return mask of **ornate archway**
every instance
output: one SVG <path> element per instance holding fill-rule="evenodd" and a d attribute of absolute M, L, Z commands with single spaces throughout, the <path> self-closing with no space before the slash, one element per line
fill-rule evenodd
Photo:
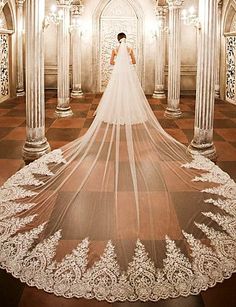
<path fill-rule="evenodd" d="M 9 2 L 5 1 L 5 4 L 3 8 L 0 12 L 0 18 L 2 22 L 0 29 L 0 69 L 1 73 L 0 84 L 0 102 L 4 101 L 10 97 L 12 81 L 13 74 L 12 71 L 12 61 L 11 57 L 12 51 L 12 47 L 11 36 L 14 32 L 14 21 L 12 13 L 12 9 Z"/>
<path fill-rule="evenodd" d="M 133 47 L 136 53 L 137 61 L 137 69 L 141 82 L 144 80 L 143 51 L 143 17 L 141 8 L 132 0 L 105 0 L 100 2 L 94 14 L 93 19 L 93 78 L 94 76 L 93 85 L 96 92 L 102 92 L 106 86 L 110 76 L 111 70 L 109 60 L 112 48 L 116 46 L 117 42 L 116 37 L 118 32 L 123 32 L 127 33 L 128 39 L 128 44 Z"/>

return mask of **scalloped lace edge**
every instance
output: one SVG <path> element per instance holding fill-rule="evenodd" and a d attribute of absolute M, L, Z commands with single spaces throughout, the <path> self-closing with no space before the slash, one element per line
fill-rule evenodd
<path fill-rule="evenodd" d="M 163 268 L 157 268 L 146 251 L 143 243 L 137 239 L 133 257 L 126 271 L 122 272 L 116 258 L 115 248 L 112 242 L 108 241 L 106 248 L 100 258 L 92 267 L 88 268 L 89 239 L 85 239 L 69 254 L 60 262 L 54 261 L 57 246 L 61 237 L 61 231 L 57 232 L 34 247 L 34 243 L 44 229 L 45 223 L 25 233 L 16 233 L 23 227 L 32 221 L 35 216 L 28 216 L 24 218 L 16 218 L 13 214 L 27 210 L 36 204 L 18 204 L 16 200 L 31 196 L 34 192 L 24 189 L 22 185 L 40 186 L 44 184 L 32 176 L 40 169 L 40 173 L 49 176 L 53 175 L 47 165 L 51 163 L 66 163 L 60 150 L 56 150 L 25 167 L 8 180 L 0 190 L 1 199 L 0 208 L 1 215 L 0 226 L 0 267 L 30 286 L 34 286 L 47 292 L 67 298 L 71 297 L 102 300 L 110 302 L 121 301 L 157 301 L 161 299 L 174 298 L 181 296 L 196 295 L 201 291 L 213 286 L 217 283 L 231 277 L 232 273 L 236 272 L 236 184 L 230 177 L 211 161 L 199 155 L 195 156 L 192 162 L 181 166 L 205 171 L 200 177 L 196 177 L 193 181 L 206 181 L 220 184 L 216 187 L 201 191 L 225 197 L 222 199 L 209 199 L 205 201 L 222 209 L 227 214 L 223 215 L 206 212 L 202 213 L 217 223 L 226 232 L 219 232 L 203 224 L 194 224 L 206 235 L 212 246 L 208 247 L 183 230 L 183 235 L 191 251 L 190 259 L 186 257 L 170 238 L 166 236 L 166 257 L 163 261 Z"/>

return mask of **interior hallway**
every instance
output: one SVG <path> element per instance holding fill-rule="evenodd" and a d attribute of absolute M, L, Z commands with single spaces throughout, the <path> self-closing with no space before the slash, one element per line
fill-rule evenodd
<path fill-rule="evenodd" d="M 25 97 L 19 97 L 15 99 L 8 100 L 0 105 L 0 184 L 1 184 L 24 165 L 22 158 L 22 149 L 25 139 Z M 73 117 L 59 119 L 55 117 L 54 112 L 57 99 L 56 96 L 56 91 L 46 91 L 46 135 L 52 149 L 56 149 L 84 134 L 90 125 L 93 119 L 93 114 L 100 99 L 100 95 L 86 94 L 84 98 L 80 99 L 72 99 L 71 103 L 71 107 L 74 113 Z M 0 299 L 0 306 L 5 307 L 36 307 L 59 306 L 72 307 L 77 306 L 86 307 L 88 306 L 105 307 L 112 306 L 108 303 L 95 301 L 58 298 L 54 295 L 26 286 L 15 279 L 4 271 L 0 271 L 0 286 L 1 290 Z M 217 150 L 218 156 L 217 163 L 224 171 L 228 172 L 235 181 L 236 178 L 236 107 L 222 101 L 218 100 L 215 105 L 214 140 Z M 182 143 L 188 145 L 193 136 L 194 110 L 194 97 L 185 97 L 181 98 L 181 109 L 183 113 L 183 117 L 175 120 L 164 118 L 166 100 L 159 100 L 148 97 L 150 104 L 163 128 Z M 236 297 L 235 289 L 236 277 L 234 274 L 231 279 L 227 280 L 202 294 L 202 298 L 206 307 L 235 307 Z M 161 301 L 155 304 L 150 302 L 144 303 L 139 302 L 135 303 L 117 303 L 111 305 L 116 307 L 141 307 L 153 306 L 166 307 L 185 306 L 189 307 L 202 306 L 201 297 L 197 298 L 190 297 L 186 299 L 182 298 L 172 301 Z"/>

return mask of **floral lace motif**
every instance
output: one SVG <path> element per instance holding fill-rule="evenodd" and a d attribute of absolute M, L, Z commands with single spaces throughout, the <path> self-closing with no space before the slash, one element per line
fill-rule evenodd
<path fill-rule="evenodd" d="M 28 210 L 34 207 L 37 204 L 31 203 L 27 203 L 23 204 L 14 202 L 8 202 L 6 203 L 2 203 L 0 206 L 0 220 L 2 220 L 10 217 L 18 213 L 20 213 L 24 211 Z"/>
<path fill-rule="evenodd" d="M 30 248 L 33 242 L 43 229 L 44 224 L 26 233 L 16 235 L 0 245 L 0 256 L 1 266 L 24 282 L 31 286 L 35 286 L 48 292 L 68 298 L 72 297 L 103 300 L 110 302 L 130 300 L 134 301 L 138 300 L 145 301 L 149 300 L 154 301 L 161 299 L 183 295 L 197 294 L 225 278 L 230 277 L 236 266 L 235 252 L 236 246 L 235 242 L 226 235 L 215 231 L 204 225 L 196 225 L 207 235 L 215 249 L 209 248 L 189 234 L 183 232 L 192 251 L 192 261 L 186 258 L 172 240 L 166 238 L 167 257 L 163 262 L 163 269 L 156 268 L 145 249 L 144 245 L 138 240 L 136 246 L 133 260 L 129 265 L 127 271 L 122 273 L 116 259 L 115 249 L 113 244 L 109 241 L 101 258 L 91 268 L 87 269 L 89 246 L 88 239 L 83 240 L 74 251 L 60 262 L 53 261 L 57 246 L 61 236 L 59 231 L 49 238 L 40 243 L 30 252 Z"/>
<path fill-rule="evenodd" d="M 22 218 L 12 217 L 12 218 L 0 221 L 0 242 L 2 242 L 8 239 L 9 238 L 19 230 L 23 227 L 30 223 L 34 218 L 37 215 L 31 215 L 33 216 L 29 216 Z"/>
<path fill-rule="evenodd" d="M 182 167 L 190 169 L 190 168 L 200 170 L 210 171 L 211 169 L 215 167 L 215 163 L 203 156 L 199 154 L 195 154 L 197 155 L 194 155 L 193 160 L 189 163 L 185 163 L 187 164 L 182 165 Z"/>
<path fill-rule="evenodd" d="M 20 187 L 18 187 L 12 186 L 14 187 L 4 188 L 0 188 L 0 205 L 1 207 L 2 203 L 9 202 L 17 200 L 22 199 L 33 196 L 37 195 L 37 193 L 29 190 L 24 189 Z"/>
<path fill-rule="evenodd" d="M 133 258 L 126 271 L 122 272 L 117 260 L 115 248 L 112 242 L 108 242 L 103 254 L 98 261 L 88 268 L 89 240 L 85 239 L 68 255 L 60 262 L 54 260 L 56 249 L 61 238 L 61 232 L 59 231 L 36 245 L 36 241 L 44 229 L 45 223 L 27 232 L 17 233 L 34 219 L 34 215 L 21 218 L 13 216 L 31 208 L 36 205 L 32 203 L 17 203 L 16 200 L 22 199 L 38 194 L 25 188 L 25 186 L 42 186 L 43 182 L 34 177 L 34 174 L 53 175 L 48 166 L 51 163 L 66 163 L 59 149 L 30 164 L 8 180 L 0 190 L 0 211 L 1 215 L 0 226 L 0 267 L 5 269 L 23 282 L 54 294 L 68 298 L 72 297 L 103 300 L 110 302 L 121 301 L 149 301 L 157 301 L 161 299 L 198 294 L 200 292 L 231 276 L 236 270 L 236 188 L 235 183 L 226 173 L 221 170 L 211 161 L 201 156 L 195 156 L 192 162 L 184 165 L 185 168 L 193 168 L 205 171 L 201 176 L 194 178 L 194 181 L 204 181 L 220 184 L 216 187 L 201 191 L 224 197 L 220 199 L 209 199 L 204 202 L 218 207 L 222 210 L 222 214 L 214 214 L 210 212 L 202 213 L 208 218 L 212 219 L 222 229 L 222 233 L 203 224 L 194 224 L 199 228 L 210 244 L 206 245 L 192 235 L 183 231 L 183 235 L 192 253 L 188 259 L 175 242 L 166 236 L 166 257 L 161 268 L 156 267 L 153 261 L 149 256 L 142 241 L 137 240 Z"/>
<path fill-rule="evenodd" d="M 233 200 L 225 199 L 219 199 L 215 200 L 213 199 L 212 199 L 205 200 L 205 203 L 209 203 L 214 205 L 218 207 L 223 210 L 230 215 L 236 216 L 236 201 L 232 199 Z"/>

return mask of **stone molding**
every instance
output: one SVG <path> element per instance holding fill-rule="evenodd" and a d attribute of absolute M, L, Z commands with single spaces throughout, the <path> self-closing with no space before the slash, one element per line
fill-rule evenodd
<path fill-rule="evenodd" d="M 167 3 L 169 7 L 169 9 L 180 9 L 183 5 L 184 1 L 182 0 L 167 0 Z"/>

